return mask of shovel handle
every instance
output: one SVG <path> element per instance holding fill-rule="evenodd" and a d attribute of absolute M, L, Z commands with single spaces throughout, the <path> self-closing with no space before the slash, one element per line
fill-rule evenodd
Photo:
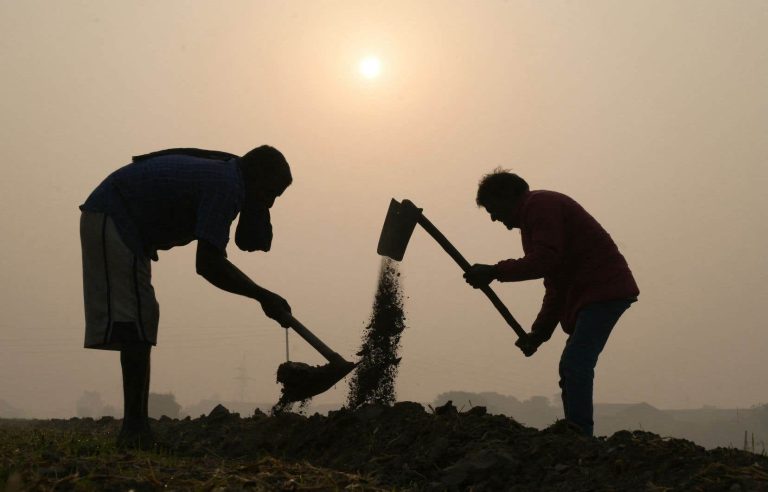
<path fill-rule="evenodd" d="M 454 260 L 462 269 L 465 273 L 471 266 L 469 263 L 444 235 L 422 214 L 417 219 L 418 224 L 422 226 Z M 508 324 L 515 332 L 520 337 L 525 337 L 526 333 L 507 308 L 492 289 L 487 285 L 479 289 L 486 295 Z"/>
<path fill-rule="evenodd" d="M 326 345 L 307 328 L 304 325 L 291 315 L 288 315 L 287 321 L 290 327 L 308 343 L 327 359 L 330 363 L 346 362 L 341 356 Z"/>

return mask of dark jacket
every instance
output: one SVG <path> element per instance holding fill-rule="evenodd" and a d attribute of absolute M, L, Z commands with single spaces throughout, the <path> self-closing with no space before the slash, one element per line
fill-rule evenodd
<path fill-rule="evenodd" d="M 546 291 L 541 309 L 532 327 L 533 331 L 548 339 L 559 321 L 566 333 L 572 334 L 579 310 L 590 303 L 610 300 L 636 298 L 639 294 L 639 289 L 625 259 L 610 236 L 594 218 L 574 200 L 562 193 L 540 190 L 527 192 L 519 200 L 513 212 L 512 221 L 521 231 L 523 249 L 525 254 L 523 258 L 505 260 L 496 264 L 496 278 L 501 281 L 518 281 L 543 278 Z"/>

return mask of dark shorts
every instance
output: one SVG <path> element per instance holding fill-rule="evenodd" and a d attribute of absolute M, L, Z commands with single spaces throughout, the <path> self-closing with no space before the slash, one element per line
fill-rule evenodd
<path fill-rule="evenodd" d="M 151 282 L 151 267 L 149 258 L 138 257 L 123 243 L 111 218 L 103 213 L 82 212 L 80 223 L 82 255 L 85 317 L 85 347 L 109 350 L 120 350 L 125 342 L 142 342 L 156 345 L 159 316 L 159 308 Z"/>

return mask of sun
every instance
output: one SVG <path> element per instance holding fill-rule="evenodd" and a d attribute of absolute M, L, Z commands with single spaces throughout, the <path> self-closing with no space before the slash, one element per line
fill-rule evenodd
<path fill-rule="evenodd" d="M 381 73 L 382 67 L 381 61 L 378 57 L 374 56 L 367 56 L 360 60 L 358 68 L 360 73 L 364 78 L 369 79 L 374 79 L 379 77 Z"/>

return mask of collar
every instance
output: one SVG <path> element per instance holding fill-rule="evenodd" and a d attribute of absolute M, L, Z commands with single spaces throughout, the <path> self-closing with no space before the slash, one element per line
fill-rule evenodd
<path fill-rule="evenodd" d="M 514 228 L 515 227 L 520 228 L 521 217 L 524 206 L 528 200 L 530 196 L 531 192 L 527 191 L 520 195 L 517 199 L 509 214 L 509 218 Z"/>

